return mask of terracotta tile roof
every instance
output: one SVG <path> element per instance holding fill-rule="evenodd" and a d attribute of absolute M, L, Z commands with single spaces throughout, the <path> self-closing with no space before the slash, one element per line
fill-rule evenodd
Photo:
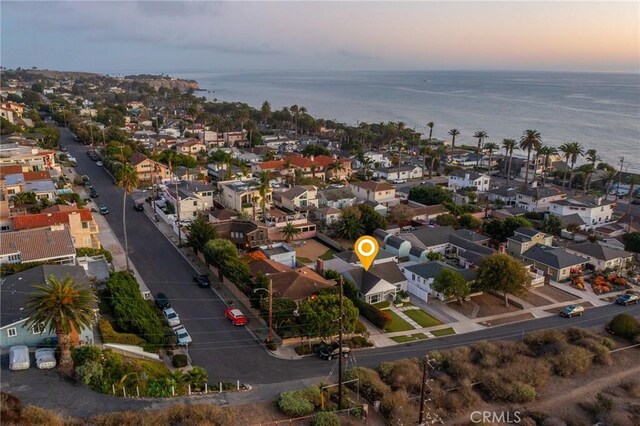
<path fill-rule="evenodd" d="M 36 214 L 31 214 L 15 216 L 13 219 L 15 229 L 18 230 L 40 228 L 60 224 L 69 224 L 69 216 L 73 214 L 80 214 L 81 222 L 93 221 L 91 213 L 88 209 L 75 209 L 56 212 L 48 212 Z"/>
<path fill-rule="evenodd" d="M 250 274 L 252 277 L 257 275 L 259 271 L 266 275 L 271 274 L 287 272 L 291 272 L 293 269 L 274 260 L 268 259 L 264 259 L 259 261 L 255 262 L 250 265 Z"/>
<path fill-rule="evenodd" d="M 33 262 L 66 257 L 75 255 L 76 251 L 74 245 L 73 239 L 67 226 L 56 226 L 54 227 L 33 229 L 3 233 L 0 243 L 0 254 L 4 255 L 20 253 L 22 262 Z"/>
<path fill-rule="evenodd" d="M 283 168 L 284 166 L 284 161 L 282 160 L 274 160 L 272 161 L 267 161 L 259 163 L 258 162 L 259 167 L 263 170 L 273 170 L 271 169 L 279 170 Z"/>
<path fill-rule="evenodd" d="M 23 174 L 24 180 L 25 182 L 32 181 L 43 180 L 47 180 L 51 179 L 51 177 L 48 171 L 33 171 L 31 172 L 24 172 Z"/>
<path fill-rule="evenodd" d="M 6 164 L 8 165 L 4 165 L 0 166 L 0 178 L 3 178 L 5 174 L 6 175 L 13 174 L 17 174 L 22 173 L 22 166 L 18 164 Z"/>

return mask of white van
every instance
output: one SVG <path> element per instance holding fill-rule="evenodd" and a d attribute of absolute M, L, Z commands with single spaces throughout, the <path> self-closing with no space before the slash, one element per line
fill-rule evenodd
<path fill-rule="evenodd" d="M 28 347 L 20 345 L 22 346 L 14 346 L 10 348 L 9 355 L 9 370 L 22 370 L 30 368 L 30 357 Z"/>

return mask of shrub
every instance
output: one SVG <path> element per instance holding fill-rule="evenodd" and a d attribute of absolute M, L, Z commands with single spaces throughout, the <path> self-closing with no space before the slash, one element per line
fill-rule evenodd
<path fill-rule="evenodd" d="M 93 345 L 86 345 L 88 346 L 72 347 L 72 357 L 74 362 L 74 366 L 78 367 L 84 364 L 89 361 L 93 361 L 97 362 L 101 361 L 101 350 L 97 346 Z"/>
<path fill-rule="evenodd" d="M 76 249 L 76 253 L 78 257 L 89 256 L 93 256 L 104 255 L 106 259 L 109 263 L 112 263 L 113 259 L 111 252 L 102 248 L 100 249 L 84 247 Z"/>
<path fill-rule="evenodd" d="M 128 333 L 120 333 L 115 331 L 112 326 L 110 322 L 106 320 L 99 320 L 99 326 L 102 337 L 103 342 L 108 343 L 127 344 L 140 346 L 146 344 L 145 340 L 141 338 L 134 334 Z"/>
<path fill-rule="evenodd" d="M 407 391 L 409 393 L 419 393 L 422 385 L 422 364 L 416 359 L 402 359 L 392 364 L 391 371 L 385 371 L 385 374 L 382 379 L 395 390 L 400 389 Z"/>
<path fill-rule="evenodd" d="M 640 325 L 636 319 L 632 316 L 625 314 L 619 314 L 611 320 L 608 326 L 608 330 L 614 334 L 627 339 L 632 340 L 640 333 Z"/>
<path fill-rule="evenodd" d="M 369 342 L 367 338 L 360 336 L 355 336 L 350 339 L 350 346 L 352 349 L 369 347 L 373 346 L 373 344 Z"/>
<path fill-rule="evenodd" d="M 306 388 L 299 390 L 298 391 L 302 397 L 311 403 L 316 407 L 318 407 L 321 405 L 322 399 L 321 389 L 316 386 L 311 386 Z"/>
<path fill-rule="evenodd" d="M 204 368 L 195 366 L 188 373 L 187 379 L 190 384 L 198 388 L 203 388 L 205 383 L 207 383 L 208 379 L 208 373 Z"/>
<path fill-rule="evenodd" d="M 182 354 L 177 354 L 172 357 L 172 364 L 174 368 L 179 368 L 186 367 L 188 364 L 188 358 L 186 355 Z"/>
<path fill-rule="evenodd" d="M 375 326 L 380 329 L 384 329 L 391 320 L 391 316 L 376 307 L 369 304 L 356 297 L 351 299 L 361 315 L 365 318 Z"/>
<path fill-rule="evenodd" d="M 380 407 L 380 411 L 388 423 L 403 425 L 414 424 L 417 414 L 417 405 L 409 402 L 409 395 L 404 391 L 400 390 L 395 392 L 386 394 L 381 401 Z"/>
<path fill-rule="evenodd" d="M 578 373 L 581 373 L 587 370 L 591 364 L 592 360 L 592 354 L 585 348 L 564 344 L 557 353 L 551 358 L 554 373 L 562 377 L 568 377 Z"/>
<path fill-rule="evenodd" d="M 311 421 L 311 426 L 340 426 L 340 420 L 337 414 L 333 412 L 317 412 L 313 417 Z"/>
<path fill-rule="evenodd" d="M 176 386 L 176 382 L 169 377 L 163 377 L 159 378 L 153 378 L 148 380 L 147 385 L 147 396 L 155 398 L 169 397 L 173 394 L 171 388 Z"/>
<path fill-rule="evenodd" d="M 53 411 L 31 405 L 24 407 L 21 413 L 21 424 L 28 425 L 62 426 L 66 423 L 64 418 L 59 414 Z"/>
<path fill-rule="evenodd" d="M 565 343 L 567 339 L 565 334 L 556 330 L 547 330 L 541 332 L 530 334 L 524 338 L 524 343 L 537 355 L 543 355 L 549 353 L 553 354 L 558 353 L 559 349 L 563 343 Z"/>
<path fill-rule="evenodd" d="M 103 375 L 103 368 L 101 362 L 90 360 L 82 365 L 76 367 L 75 371 L 79 379 L 86 385 L 94 385 L 98 383 L 102 379 Z"/>
<path fill-rule="evenodd" d="M 345 377 L 346 381 L 355 379 L 359 379 L 359 386 L 362 396 L 371 402 L 381 400 L 383 396 L 391 391 L 390 387 L 384 383 L 376 371 L 366 368 L 354 368 L 346 372 Z M 348 384 L 351 387 L 356 387 L 356 382 Z"/>
<path fill-rule="evenodd" d="M 355 334 L 363 334 L 367 332 L 367 329 L 365 325 L 359 320 L 356 323 L 354 331 Z"/>
<path fill-rule="evenodd" d="M 518 382 L 518 383 L 513 384 L 509 397 L 509 401 L 515 403 L 521 403 L 534 401 L 536 398 L 536 390 L 531 386 L 527 384 Z"/>
<path fill-rule="evenodd" d="M 594 360 L 598 363 L 604 365 L 611 365 L 612 361 L 611 353 L 609 348 L 604 345 L 599 341 L 593 338 L 585 338 L 574 343 L 579 346 L 587 349 L 594 354 Z"/>
<path fill-rule="evenodd" d="M 298 391 L 291 391 L 287 392 L 284 392 L 280 394 L 276 403 L 279 410 L 285 415 L 299 417 L 310 415 L 314 410 L 314 405 L 303 397 Z"/>
<path fill-rule="evenodd" d="M 442 369 L 454 378 L 465 378 L 474 379 L 476 368 L 470 361 L 470 349 L 465 347 L 460 347 L 442 354 L 443 357 L 442 362 Z"/>

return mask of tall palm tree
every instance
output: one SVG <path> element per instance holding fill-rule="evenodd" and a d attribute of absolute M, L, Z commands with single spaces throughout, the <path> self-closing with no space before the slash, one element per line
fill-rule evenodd
<path fill-rule="evenodd" d="M 126 203 L 127 195 L 131 193 L 138 185 L 138 175 L 136 170 L 130 163 L 126 163 L 116 171 L 116 184 L 123 189 L 123 196 L 122 215 L 125 246 L 125 255 L 127 272 L 130 270 L 128 251 L 128 239 L 126 223 Z M 179 206 L 175 207 L 179 209 Z"/>
<path fill-rule="evenodd" d="M 526 189 L 528 185 L 529 169 L 531 153 L 532 149 L 537 151 L 541 143 L 541 136 L 539 132 L 534 129 L 528 129 L 524 131 L 519 144 L 519 148 L 527 151 L 526 171 L 524 185 L 523 187 Z M 534 171 L 536 166 L 534 164 Z"/>
<path fill-rule="evenodd" d="M 425 170 L 427 167 L 427 159 L 432 157 L 434 155 L 434 151 L 433 148 L 430 144 L 426 143 L 420 147 L 420 151 L 419 152 L 422 157 L 423 155 L 423 164 L 422 171 L 423 177 L 425 174 Z"/>
<path fill-rule="evenodd" d="M 435 167 L 436 161 L 440 159 L 446 152 L 445 147 L 442 145 L 436 145 L 435 148 L 431 150 L 430 161 L 429 173 L 428 178 L 430 179 L 432 178 L 432 174 Z"/>
<path fill-rule="evenodd" d="M 17 207 L 21 207 L 30 204 L 37 204 L 37 199 L 35 193 L 31 191 L 27 192 L 20 192 L 12 196 L 13 203 Z"/>
<path fill-rule="evenodd" d="M 435 123 L 431 121 L 429 122 L 428 122 L 426 126 L 429 128 L 429 141 L 431 141 L 432 137 L 433 130 Z"/>
<path fill-rule="evenodd" d="M 49 333 L 55 332 L 60 350 L 59 368 L 65 373 L 71 375 L 73 371 L 73 360 L 71 354 L 71 342 L 70 335 L 73 330 L 80 331 L 84 328 L 88 328 L 92 326 L 95 319 L 94 306 L 98 305 L 96 298 L 91 290 L 82 288 L 76 284 L 69 275 L 61 281 L 51 274 L 43 285 L 35 286 L 36 290 L 27 300 L 26 307 L 31 312 L 24 327 L 42 324 Z"/>
<path fill-rule="evenodd" d="M 485 144 L 484 149 L 488 152 L 489 156 L 489 175 L 491 175 L 493 153 L 499 149 L 498 145 L 492 142 Z"/>
<path fill-rule="evenodd" d="M 259 174 L 258 179 L 258 191 L 260 198 L 260 205 L 265 223 L 267 219 L 266 210 L 267 199 L 268 195 L 272 192 L 270 181 L 270 176 L 268 172 L 264 171 Z"/>
<path fill-rule="evenodd" d="M 298 132 L 298 127 L 297 127 L 299 112 L 299 108 L 298 106 L 294 104 L 289 108 L 289 112 L 290 111 L 295 124 L 295 129 L 296 135 Z"/>
<path fill-rule="evenodd" d="M 511 173 L 511 166 L 512 162 L 513 152 L 516 146 L 516 141 L 513 139 L 503 139 L 502 146 L 505 150 L 506 157 L 508 157 L 508 160 L 505 165 L 505 172 L 507 176 L 507 188 L 509 184 Z"/>
<path fill-rule="evenodd" d="M 563 152 L 566 161 L 571 163 L 571 167 L 566 172 L 563 181 L 563 188 L 565 183 L 568 171 L 570 175 L 568 183 L 568 187 L 570 190 L 573 177 L 574 177 L 573 170 L 577 161 L 578 157 L 583 155 L 584 153 L 583 147 L 581 146 L 579 142 L 571 142 L 563 144 L 559 147 L 559 151 Z"/>
<path fill-rule="evenodd" d="M 364 178 L 368 180 L 373 172 L 371 169 L 374 164 L 373 160 L 371 158 L 364 156 L 361 160 L 362 165 L 364 170 Z"/>
<path fill-rule="evenodd" d="M 328 166 L 327 171 L 331 171 L 332 176 L 337 178 L 339 174 L 339 172 L 344 171 L 345 171 L 345 167 L 343 163 L 337 159 L 335 159 L 335 161 Z M 325 177 L 328 178 L 328 176 Z"/>
<path fill-rule="evenodd" d="M 282 229 L 282 233 L 285 239 L 285 242 L 289 243 L 293 238 L 294 240 L 296 236 L 301 233 L 301 229 L 296 227 L 293 223 L 289 222 L 287 222 L 285 226 Z"/>
<path fill-rule="evenodd" d="M 453 150 L 455 147 L 455 142 L 456 136 L 460 135 L 461 132 L 457 129 L 456 128 L 449 130 L 448 134 L 451 136 L 452 136 L 452 140 L 451 149 Z"/>
<path fill-rule="evenodd" d="M 401 160 L 402 154 L 403 149 L 405 149 L 407 145 L 403 141 L 399 141 L 397 144 L 398 152 L 398 179 L 400 179 Z"/>
<path fill-rule="evenodd" d="M 480 164 L 480 151 L 482 147 L 482 143 L 484 139 L 488 138 L 488 134 L 484 131 L 476 131 L 474 134 L 474 138 L 478 138 L 478 143 L 476 152 L 477 158 L 476 165 L 476 169 L 478 169 Z"/>
<path fill-rule="evenodd" d="M 546 183 L 547 170 L 550 166 L 549 161 L 551 155 L 557 155 L 557 148 L 544 145 L 538 150 L 538 154 L 544 156 L 543 165 L 544 165 L 543 169 L 542 184 L 541 186 L 544 187 Z"/>
<path fill-rule="evenodd" d="M 583 190 L 583 194 L 588 194 L 590 186 L 593 173 L 596 169 L 596 163 L 600 161 L 600 157 L 595 149 L 588 149 L 585 153 L 585 157 L 589 163 L 590 167 L 589 167 L 587 175 L 585 179 Z"/>
<path fill-rule="evenodd" d="M 606 184 L 605 199 L 606 200 L 608 200 L 608 196 L 611 189 L 611 184 L 612 186 L 613 181 L 618 174 L 618 172 L 615 168 L 611 167 L 608 167 L 603 170 L 605 170 L 604 179 Z"/>

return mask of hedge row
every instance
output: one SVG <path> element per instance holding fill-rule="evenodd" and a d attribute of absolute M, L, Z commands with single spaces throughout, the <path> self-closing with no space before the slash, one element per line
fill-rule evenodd
<path fill-rule="evenodd" d="M 110 343 L 123 344 L 142 346 L 147 342 L 145 340 L 134 334 L 130 333 L 120 333 L 114 330 L 110 322 L 106 320 L 99 320 L 99 326 L 102 337 L 103 343 Z"/>

